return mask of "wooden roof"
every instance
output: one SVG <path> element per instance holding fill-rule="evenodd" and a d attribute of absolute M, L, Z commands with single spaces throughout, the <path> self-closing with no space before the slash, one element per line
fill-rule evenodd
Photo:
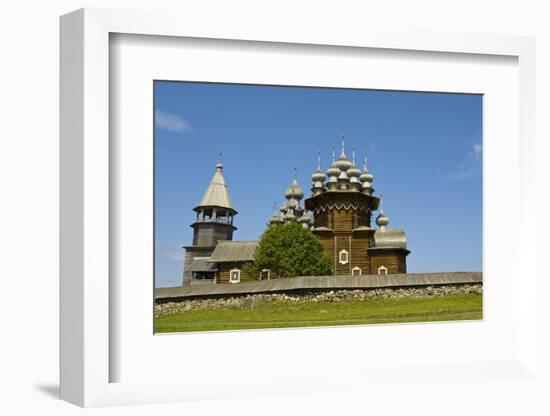
<path fill-rule="evenodd" d="M 482 272 L 443 272 L 441 273 L 415 273 L 382 275 L 342 276 L 317 276 L 286 278 L 267 280 L 244 281 L 236 284 L 217 284 L 182 286 L 167 288 L 155 288 L 155 299 L 164 301 L 171 299 L 216 296 L 228 296 L 259 293 L 269 293 L 316 290 L 363 289 L 420 287 L 465 284 L 479 284 L 483 282 Z"/>
<path fill-rule="evenodd" d="M 208 272 L 217 271 L 217 267 L 214 263 L 210 263 L 205 259 L 196 259 L 191 262 L 191 263 L 187 271 L 190 272 Z"/>
<path fill-rule="evenodd" d="M 258 241 L 235 241 L 223 240 L 218 242 L 218 244 L 214 250 L 208 261 L 212 263 L 234 262 L 253 261 L 255 251 L 258 245 Z"/>
<path fill-rule="evenodd" d="M 199 207 L 213 206 L 225 208 L 233 209 L 225 179 L 222 173 L 221 164 L 219 164 L 199 204 Z"/>

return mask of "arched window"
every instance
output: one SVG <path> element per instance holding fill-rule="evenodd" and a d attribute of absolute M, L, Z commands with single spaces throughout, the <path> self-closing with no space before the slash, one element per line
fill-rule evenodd
<path fill-rule="evenodd" d="M 362 275 L 362 271 L 361 268 L 360 268 L 356 266 L 352 270 L 352 276 L 360 276 Z"/>
<path fill-rule="evenodd" d="M 342 264 L 346 264 L 349 262 L 349 258 L 348 253 L 346 250 L 341 250 L 339 253 L 339 262 Z"/>
<path fill-rule="evenodd" d="M 383 265 L 378 268 L 378 275 L 387 275 L 388 269 Z"/>

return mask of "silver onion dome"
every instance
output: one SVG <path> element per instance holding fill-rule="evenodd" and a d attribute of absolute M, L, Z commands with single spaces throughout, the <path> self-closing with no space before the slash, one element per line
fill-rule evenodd
<path fill-rule="evenodd" d="M 297 178 L 294 178 L 292 183 L 287 189 L 285 193 L 285 197 L 288 199 L 297 198 L 295 199 L 301 200 L 304 196 L 304 192 L 298 183 L 296 179 Z"/>
<path fill-rule="evenodd" d="M 296 199 L 292 198 L 291 197 L 288 201 L 287 206 L 288 204 L 288 208 L 293 209 L 295 209 L 296 208 L 298 204 Z"/>
<path fill-rule="evenodd" d="M 310 217 L 306 215 L 305 215 L 298 217 L 298 222 L 308 222 L 310 221 Z"/>
<path fill-rule="evenodd" d="M 312 218 L 306 215 L 302 215 L 304 216 L 299 217 L 297 221 L 301 224 L 306 228 L 309 228 L 312 222 Z"/>
<path fill-rule="evenodd" d="M 321 183 L 325 181 L 326 177 L 325 173 L 321 170 L 320 161 L 320 152 L 318 152 L 317 159 L 317 167 L 316 171 L 312 174 L 312 182 L 321 182 Z"/>
<path fill-rule="evenodd" d="M 361 172 L 355 165 L 355 152 L 354 150 L 353 163 L 353 164 L 351 168 L 346 172 L 348 176 L 350 179 L 350 186 L 352 190 L 355 190 L 360 191 L 362 187 L 362 185 L 359 179 Z"/>
<path fill-rule="evenodd" d="M 334 179 L 332 178 L 336 178 L 338 177 L 340 173 L 340 169 L 336 166 L 335 161 L 335 147 L 333 144 L 332 151 L 332 163 L 328 169 L 327 168 L 326 175 L 329 177 L 329 181 Z"/>
<path fill-rule="evenodd" d="M 312 176 L 312 181 L 315 182 L 324 182 L 326 178 L 326 174 L 319 169 L 313 173 Z"/>
<path fill-rule="evenodd" d="M 372 183 L 374 178 L 372 174 L 368 171 L 367 164 L 367 156 L 366 151 L 364 155 L 363 171 L 360 176 L 359 179 L 361 182 L 365 182 Z"/>
<path fill-rule="evenodd" d="M 281 204 L 280 209 L 281 212 L 284 213 L 287 211 L 288 207 L 287 203 L 285 202 Z"/>
<path fill-rule="evenodd" d="M 273 214 L 269 221 L 269 225 L 279 224 L 283 222 L 283 220 L 280 215 Z"/>
<path fill-rule="evenodd" d="M 339 157 L 336 161 L 335 164 L 338 169 L 345 171 L 352 167 L 352 161 L 348 160 L 345 154 L 344 143 L 344 137 L 342 137 L 342 144 L 341 153 Z"/>
<path fill-rule="evenodd" d="M 377 216 L 376 220 L 376 224 L 380 227 L 386 227 L 389 223 L 389 219 L 385 214 L 382 208 L 381 211 L 379 215 Z"/>
<path fill-rule="evenodd" d="M 276 202 L 274 202 L 273 207 L 273 212 L 271 217 L 268 222 L 268 226 L 274 225 L 276 224 L 280 224 L 284 222 L 281 215 L 278 215 L 276 211 L 276 206 L 277 206 Z"/>
<path fill-rule="evenodd" d="M 346 173 L 347 173 L 348 177 L 353 178 L 359 178 L 361 175 L 361 171 L 354 165 L 352 165 L 350 169 L 348 169 Z"/>
<path fill-rule="evenodd" d="M 337 168 L 343 171 L 347 171 L 352 165 L 352 161 L 348 160 L 343 150 L 342 149 L 342 153 L 341 153 L 339 158 L 336 160 L 335 165 Z"/>
<path fill-rule="evenodd" d="M 292 221 L 296 219 L 296 217 L 293 211 L 294 210 L 288 210 L 285 215 L 285 219 L 288 220 Z"/>
<path fill-rule="evenodd" d="M 367 171 L 363 171 L 359 177 L 359 179 L 361 182 L 365 182 L 372 183 L 374 178 L 372 174 L 371 173 Z"/>
<path fill-rule="evenodd" d="M 340 169 L 337 167 L 335 163 L 333 163 L 327 170 L 326 174 L 330 177 L 338 177 L 340 173 Z"/>
<path fill-rule="evenodd" d="M 359 178 L 359 180 L 362 184 L 362 192 L 363 192 L 370 195 L 374 192 L 374 188 L 372 187 L 372 183 L 374 178 L 372 174 L 368 171 L 367 164 L 367 158 L 366 151 L 364 157 L 363 171 Z"/>

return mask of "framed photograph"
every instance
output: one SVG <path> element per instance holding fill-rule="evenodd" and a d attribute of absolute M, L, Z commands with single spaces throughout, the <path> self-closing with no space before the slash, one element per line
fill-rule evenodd
<path fill-rule="evenodd" d="M 408 392 L 412 384 L 428 392 L 431 384 L 460 382 L 478 390 L 488 382 L 536 383 L 536 269 L 532 244 L 537 230 L 529 226 L 535 188 L 530 179 L 535 165 L 533 116 L 535 111 L 534 42 L 531 38 L 458 33 L 386 32 L 373 28 L 353 36 L 333 30 L 304 32 L 274 26 L 246 27 L 236 35 L 229 24 L 206 27 L 188 17 L 157 13 L 82 9 L 61 18 L 61 249 L 61 397 L 82 407 L 286 394 L 326 393 L 343 391 Z M 440 401 L 454 394 L 450 388 L 441 392 Z M 487 396 L 498 394 L 487 386 Z"/>
<path fill-rule="evenodd" d="M 155 333 L 305 327 L 482 319 L 482 94 L 411 92 L 354 89 L 169 81 L 154 82 L 155 107 L 154 172 L 155 219 Z M 395 211 L 383 206 L 382 189 L 386 200 L 396 199 Z M 342 125 L 352 134 L 347 139 L 336 136 Z M 405 229 L 390 225 L 390 211 L 393 219 L 405 225 Z M 312 151 L 315 146 L 327 151 Z"/>

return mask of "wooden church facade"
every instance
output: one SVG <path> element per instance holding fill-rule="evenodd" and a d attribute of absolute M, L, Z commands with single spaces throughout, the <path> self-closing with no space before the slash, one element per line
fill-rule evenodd
<path fill-rule="evenodd" d="M 381 199 L 373 195 L 373 175 L 368 171 L 365 158 L 362 173 L 355 165 L 355 153 L 352 161 L 347 160 L 343 145 L 339 159 L 335 159 L 333 154 L 333 162 L 325 174 L 320 168 L 319 159 L 317 171 L 313 174 L 312 196 L 305 201 L 305 208 L 313 213 L 313 233 L 319 237 L 324 248 L 331 258 L 334 275 L 388 274 L 395 273 L 406 273 L 406 257 L 409 253 L 406 247 L 406 237 L 404 231 L 399 229 L 388 229 L 389 219 L 380 207 Z M 377 229 L 371 227 L 373 212 L 380 208 L 380 213 L 376 219 Z"/>
<path fill-rule="evenodd" d="M 326 252 L 331 257 L 333 275 L 372 275 L 406 273 L 406 257 L 410 252 L 407 248 L 407 240 L 404 230 L 388 228 L 389 220 L 382 208 L 381 197 L 374 196 L 373 175 L 368 171 L 365 156 L 362 171 L 355 166 L 355 151 L 351 161 L 346 158 L 343 140 L 340 157 L 335 160 L 334 149 L 332 164 L 325 172 L 321 170 L 319 155 L 317 162 L 317 169 L 312 176 L 312 195 L 302 203 L 304 192 L 295 178 L 284 194 L 286 201 L 280 206 L 280 215 L 274 212 L 267 225 L 273 227 L 290 222 L 297 222 L 310 229 L 319 239 Z M 215 173 L 199 205 L 195 208 L 196 220 L 191 226 L 194 231 L 192 244 L 184 247 L 186 251 L 184 266 L 184 284 L 225 283 L 240 283 L 244 264 L 253 261 L 258 241 L 233 241 L 233 233 L 236 229 L 232 221 L 237 212 L 232 205 L 222 172 L 223 164 L 218 160 Z M 263 270 L 257 279 L 271 279 L 277 277 L 268 270 Z M 377 228 L 373 228 L 371 223 L 374 211 L 380 211 L 375 221 Z"/>

